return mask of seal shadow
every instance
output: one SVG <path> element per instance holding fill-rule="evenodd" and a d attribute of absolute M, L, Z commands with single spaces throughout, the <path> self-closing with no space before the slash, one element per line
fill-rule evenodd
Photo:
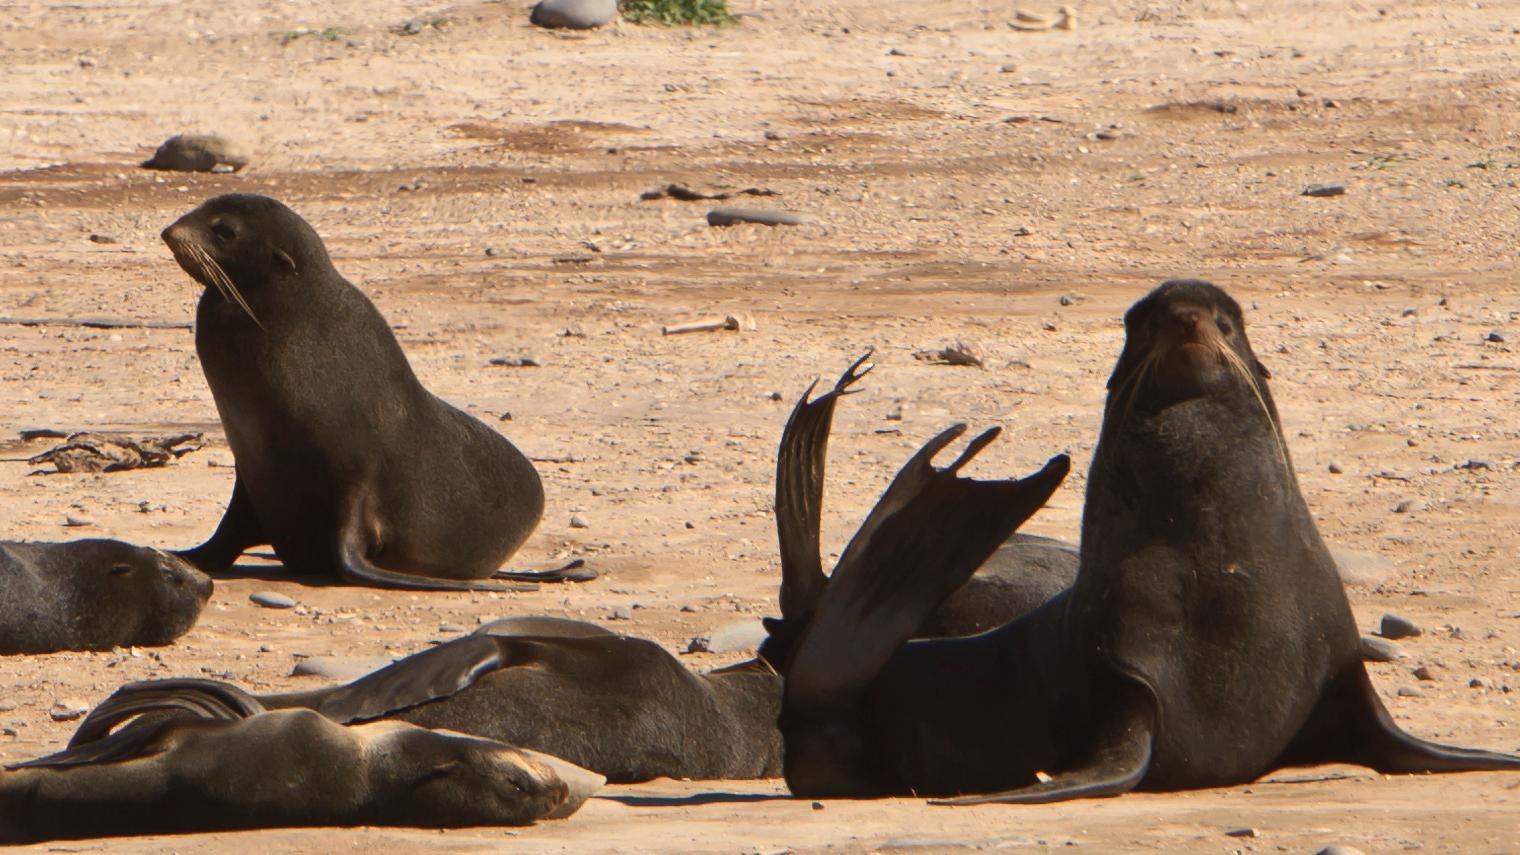
<path fill-rule="evenodd" d="M 612 801 L 632 807 L 644 807 L 655 808 L 710 805 L 715 804 L 736 804 L 798 799 L 790 793 L 753 793 L 705 792 L 684 796 L 596 795 L 596 799 Z"/>

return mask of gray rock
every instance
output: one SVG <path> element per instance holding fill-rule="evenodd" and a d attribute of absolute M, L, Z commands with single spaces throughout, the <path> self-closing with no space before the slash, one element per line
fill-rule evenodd
<path fill-rule="evenodd" d="M 611 21 L 618 11 L 618 0 L 542 0 L 533 7 L 530 16 L 530 23 L 547 28 L 589 29 L 601 26 Z"/>
<path fill-rule="evenodd" d="M 83 717 L 89 710 L 88 705 L 76 699 L 55 699 L 49 711 L 49 715 L 52 720 L 57 722 L 72 721 Z"/>
<path fill-rule="evenodd" d="M 712 226 L 729 226 L 744 223 L 750 223 L 770 225 L 794 225 L 815 223 L 817 219 L 810 215 L 787 211 L 731 207 L 711 209 L 707 215 L 707 222 Z"/>
<path fill-rule="evenodd" d="M 631 620 L 633 616 L 631 608 L 624 606 L 617 606 L 612 608 L 607 617 L 607 620 Z"/>
<path fill-rule="evenodd" d="M 582 529 L 589 528 L 590 524 L 586 518 L 578 514 L 570 516 L 569 525 L 571 528 Z"/>
<path fill-rule="evenodd" d="M 298 661 L 292 671 L 290 676 L 312 676 L 339 681 L 347 681 L 355 679 L 392 664 L 393 660 L 386 656 L 363 656 L 355 657 L 313 656 Z"/>
<path fill-rule="evenodd" d="M 1381 618 L 1379 633 L 1383 638 L 1392 639 L 1397 639 L 1420 636 L 1423 630 L 1416 624 L 1408 619 L 1393 613 L 1385 613 Z"/>
<path fill-rule="evenodd" d="M 1413 676 L 1422 681 L 1434 681 L 1439 678 L 1436 672 L 1431 666 L 1423 665 L 1413 669 Z"/>
<path fill-rule="evenodd" d="M 67 514 L 65 518 L 64 527 L 85 527 L 93 525 L 93 521 L 89 519 L 71 514 Z"/>
<path fill-rule="evenodd" d="M 296 601 L 288 596 L 274 592 L 260 591 L 250 595 L 250 601 L 265 608 L 280 609 L 290 609 L 296 605 Z"/>
<path fill-rule="evenodd" d="M 720 654 L 752 652 L 765 640 L 768 634 L 760 621 L 746 620 L 728 624 L 718 629 L 708 636 L 700 636 L 692 639 L 688 647 L 688 652 L 708 652 Z"/>
<path fill-rule="evenodd" d="M 1316 855 L 1365 855 L 1362 850 L 1349 846 L 1334 844 L 1323 848 L 1316 853 Z"/>
<path fill-rule="evenodd" d="M 1362 657 L 1365 661 L 1378 662 L 1389 662 L 1404 658 L 1406 654 L 1398 645 L 1391 641 L 1373 636 L 1361 636 L 1360 641 L 1360 649 Z"/>
<path fill-rule="evenodd" d="M 1330 549 L 1331 554 L 1343 583 L 1368 588 L 1375 588 L 1388 579 L 1395 569 L 1394 563 L 1379 554 L 1341 549 Z"/>
<path fill-rule="evenodd" d="M 1339 183 L 1317 183 L 1309 185 L 1303 190 L 1302 195 L 1313 197 L 1326 197 L 1342 195 L 1346 192 L 1346 185 Z"/>
<path fill-rule="evenodd" d="M 1410 686 L 1400 687 L 1396 692 L 1397 696 L 1402 697 L 1424 697 L 1423 691 L 1418 688 Z"/>
<path fill-rule="evenodd" d="M 159 146 L 152 158 L 141 163 L 142 168 L 184 172 L 236 171 L 246 166 L 249 160 L 245 153 L 226 139 L 216 135 L 182 134 L 172 137 Z"/>

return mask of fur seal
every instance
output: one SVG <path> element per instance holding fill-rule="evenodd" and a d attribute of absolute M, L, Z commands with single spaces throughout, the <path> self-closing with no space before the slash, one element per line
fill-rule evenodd
<path fill-rule="evenodd" d="M 254 697 L 234 687 L 203 679 L 158 680 L 125 685 L 95 709 L 80 726 L 71 745 L 87 745 L 125 718 L 176 707 L 311 708 L 339 723 L 391 718 L 478 735 L 548 752 L 623 783 L 661 777 L 703 779 L 773 777 L 781 772 L 781 738 L 776 726 L 782 684 L 765 656 L 786 649 L 786 618 L 766 622 L 774 637 L 762 645 L 762 658 L 699 675 L 654 642 L 615 635 L 593 624 L 550 617 L 520 617 L 489 623 L 472 636 L 451 641 L 413 655 L 348 684 L 311 691 Z M 927 548 L 929 558 L 956 550 L 946 544 L 981 537 L 990 553 L 1008 532 L 986 530 L 977 513 L 964 513 L 957 500 L 1005 501 L 1032 513 L 1066 474 L 1061 458 L 1031 482 L 972 482 L 920 485 L 921 470 L 911 465 L 889 489 L 846 554 L 870 562 L 901 548 Z M 822 579 L 819 532 L 826 446 L 835 404 L 863 374 L 865 356 L 846 371 L 832 391 L 811 400 L 812 386 L 797 404 L 783 432 L 777 463 L 776 508 L 784 578 L 783 614 L 796 613 L 797 584 Z M 899 520 L 894 511 L 905 493 L 927 489 L 927 501 L 946 500 L 953 506 L 929 541 L 883 536 L 876 529 Z M 995 597 L 983 596 L 956 614 L 979 622 L 995 609 Z M 1037 605 L 998 588 L 1008 594 L 1000 603 L 1004 610 L 1017 615 Z M 953 428 L 930 443 L 936 451 L 962 430 Z M 953 614 L 938 619 L 947 632 L 960 629 Z M 991 439 L 986 435 L 962 462 Z"/>
<path fill-rule="evenodd" d="M 1138 301 L 1125 316 L 1126 341 L 1113 375 L 1084 505 L 1079 572 L 1072 589 L 1023 618 L 973 638 L 902 643 L 907 634 L 872 621 L 870 609 L 931 610 L 953 577 L 890 575 L 892 564 L 862 568 L 863 581 L 835 572 L 783 671 L 785 685 L 782 716 L 788 786 L 798 795 L 972 794 L 951 803 L 1032 803 L 1115 795 L 1131 790 L 1173 790 L 1242 784 L 1284 767 L 1349 762 L 1387 773 L 1520 769 L 1520 757 L 1429 743 L 1399 730 L 1377 696 L 1359 655 L 1358 634 L 1341 581 L 1297 486 L 1267 378 L 1247 339 L 1240 306 L 1219 288 L 1197 280 L 1173 280 Z M 845 649 L 894 651 L 888 658 L 828 657 Z"/>
<path fill-rule="evenodd" d="M 152 157 L 142 162 L 140 166 L 148 169 L 187 172 L 238 171 L 248 165 L 250 159 L 242 150 L 220 135 L 180 134 L 170 138 L 159 146 Z"/>
<path fill-rule="evenodd" d="M 531 462 L 503 436 L 429 393 L 418 381 L 386 320 L 362 293 L 335 271 L 321 238 L 306 221 L 274 198 L 231 193 L 209 200 L 165 229 L 162 236 L 182 268 L 205 287 L 196 312 L 195 346 L 235 458 L 236 480 L 227 510 L 211 539 L 182 555 L 210 573 L 225 570 L 249 546 L 270 543 L 285 566 L 299 573 L 335 575 L 357 585 L 434 590 L 522 590 L 486 581 L 493 576 L 534 581 L 553 577 L 553 573 L 497 571 L 530 535 L 543 513 L 543 490 Z"/>
<path fill-rule="evenodd" d="M 121 646 L 159 646 L 171 643 L 193 626 L 212 591 L 211 579 L 170 553 L 113 540 L 90 539 L 62 543 L 0 542 L 0 654 L 46 653 L 67 650 L 106 650 Z"/>
<path fill-rule="evenodd" d="M 57 839 L 319 825 L 381 825 L 446 828 L 481 825 L 522 825 L 571 810 L 572 790 L 584 801 L 587 780 L 570 786 L 555 769 L 573 769 L 489 740 L 420 728 L 396 721 L 344 727 L 306 709 L 261 713 L 229 708 L 200 710 L 194 718 L 140 719 L 100 740 L 0 771 L 0 844 Z"/>

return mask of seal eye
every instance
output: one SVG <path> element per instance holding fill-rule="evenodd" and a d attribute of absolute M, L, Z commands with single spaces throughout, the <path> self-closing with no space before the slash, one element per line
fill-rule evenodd
<path fill-rule="evenodd" d="M 236 236 L 235 230 L 224 222 L 218 221 L 211 224 L 211 230 L 218 240 L 223 241 L 228 241 L 233 240 Z"/>
<path fill-rule="evenodd" d="M 109 571 L 109 576 L 121 576 L 132 572 L 133 568 L 130 564 L 118 564 L 111 567 Z"/>
<path fill-rule="evenodd" d="M 1218 323 L 1218 329 L 1222 335 L 1228 336 L 1233 332 L 1233 328 L 1230 322 L 1225 319 L 1221 319 Z"/>

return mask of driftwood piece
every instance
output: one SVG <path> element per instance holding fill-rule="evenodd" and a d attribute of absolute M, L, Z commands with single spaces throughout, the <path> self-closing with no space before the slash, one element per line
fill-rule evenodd
<path fill-rule="evenodd" d="M 718 331 L 726 330 L 733 331 L 754 331 L 757 326 L 752 316 L 747 313 L 742 313 L 738 315 L 730 314 L 720 318 L 712 318 L 680 324 L 662 326 L 662 334 L 671 335 L 695 332 Z"/>
<path fill-rule="evenodd" d="M 64 443 L 30 458 L 26 462 L 36 465 L 51 464 L 57 473 L 91 473 L 123 471 L 141 468 L 155 468 L 165 466 L 172 460 L 205 447 L 207 443 L 202 433 L 188 433 L 140 439 L 123 436 L 88 432 L 71 434 Z M 38 469 L 31 474 L 53 474 L 47 469 Z"/>

